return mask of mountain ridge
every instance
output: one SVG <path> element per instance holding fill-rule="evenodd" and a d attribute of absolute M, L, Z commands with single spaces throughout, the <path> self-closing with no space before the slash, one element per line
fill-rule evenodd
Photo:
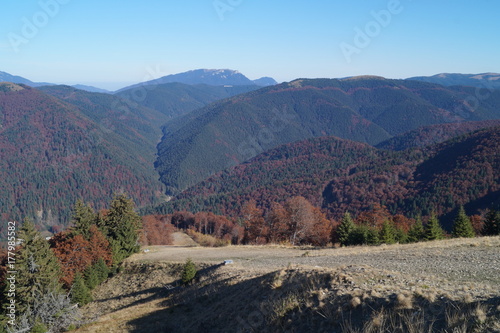
<path fill-rule="evenodd" d="M 394 136 L 427 125 L 487 120 L 500 118 L 500 91 L 493 92 L 489 98 L 473 110 L 465 101 L 474 92 L 474 88 L 462 87 L 447 88 L 436 84 L 414 81 L 359 77 L 343 80 L 321 79 L 301 79 L 264 88 L 217 102 L 166 124 L 164 128 L 164 135 L 158 147 L 158 158 L 155 166 L 168 190 L 175 194 L 224 169 L 248 160 L 260 153 L 282 144 L 320 136 L 334 136 L 376 145 Z"/>

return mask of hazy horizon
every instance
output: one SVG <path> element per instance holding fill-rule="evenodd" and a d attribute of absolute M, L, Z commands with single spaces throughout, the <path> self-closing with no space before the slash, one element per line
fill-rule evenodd
<path fill-rule="evenodd" d="M 500 3 L 486 0 L 479 2 L 460 1 L 400 0 L 339 2 L 317 1 L 313 4 L 278 0 L 274 2 L 234 0 L 219 0 L 202 2 L 188 1 L 179 2 L 152 0 L 136 3 L 58 0 L 41 0 L 37 1 L 5 3 L 0 18 L 0 70 L 38 82 L 91 85 L 106 89 L 115 90 L 128 85 L 164 76 L 201 68 L 225 68 L 237 70 L 251 79 L 269 76 L 280 82 L 301 78 L 335 78 L 360 75 L 374 75 L 398 79 L 416 76 L 429 76 L 441 73 L 471 73 L 500 72 L 497 59 L 500 52 L 500 45 L 493 42 L 500 27 L 496 14 L 500 8 Z"/>

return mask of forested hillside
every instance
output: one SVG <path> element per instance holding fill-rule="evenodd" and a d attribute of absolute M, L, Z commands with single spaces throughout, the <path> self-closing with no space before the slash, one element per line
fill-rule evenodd
<path fill-rule="evenodd" d="M 255 85 L 235 86 L 225 87 L 227 86 L 212 86 L 203 84 L 191 85 L 180 83 L 166 83 L 164 84 L 159 84 L 142 87 L 141 86 L 124 90 L 120 90 L 116 95 L 126 99 L 131 102 L 157 110 L 166 116 L 168 120 L 188 113 L 218 100 L 230 97 L 258 89 L 259 87 Z"/>
<path fill-rule="evenodd" d="M 240 215 L 245 203 L 254 199 L 260 209 L 269 210 L 273 202 L 282 203 L 294 196 L 303 196 L 314 204 L 325 208 L 331 217 L 338 219 L 347 211 L 357 214 L 378 205 L 386 205 L 393 214 L 403 214 L 407 216 L 428 215 L 433 211 L 440 215 L 448 213 L 463 204 L 471 211 L 490 208 L 498 204 L 500 185 L 500 127 L 493 127 L 455 138 L 444 143 L 422 148 L 416 148 L 398 152 L 378 150 L 365 144 L 329 137 L 311 139 L 281 146 L 262 154 L 247 162 L 213 176 L 181 193 L 170 202 L 147 212 L 170 213 L 183 210 L 194 211 L 210 211 L 235 217 Z"/>
<path fill-rule="evenodd" d="M 462 135 L 484 128 L 500 126 L 500 120 L 486 120 L 488 121 L 465 122 L 434 125 L 421 127 L 417 129 L 398 135 L 375 146 L 380 149 L 399 151 L 416 147 L 422 147 L 443 142 L 458 136 Z"/>
<path fill-rule="evenodd" d="M 212 104 L 165 125 L 163 139 L 158 147 L 158 157 L 156 168 L 169 193 L 175 194 L 220 171 L 250 159 L 258 154 L 283 144 L 321 136 L 334 136 L 375 145 L 396 135 L 427 125 L 496 119 L 500 118 L 500 91 L 493 91 L 488 99 L 473 107 L 468 102 L 468 98 L 475 95 L 474 88 L 460 87 L 448 88 L 438 85 L 414 81 L 391 80 L 375 77 L 358 77 L 342 80 L 298 80 L 262 89 Z"/>
<path fill-rule="evenodd" d="M 101 209 L 115 193 L 124 191 L 130 194 L 139 205 L 151 205 L 163 191 L 152 166 L 159 130 L 152 127 L 146 114 L 138 115 L 139 108 L 124 115 L 112 107 L 114 96 L 82 92 L 68 87 L 50 88 L 54 94 L 57 89 L 70 93 L 65 98 L 69 103 L 28 86 L 0 83 L 0 193 L 1 201 L 0 211 L 4 220 L 13 219 L 21 220 L 25 217 L 34 218 L 37 223 L 51 226 L 67 222 L 71 206 L 79 198 L 92 203 L 95 209 Z M 103 98 L 98 103 L 92 98 Z"/>

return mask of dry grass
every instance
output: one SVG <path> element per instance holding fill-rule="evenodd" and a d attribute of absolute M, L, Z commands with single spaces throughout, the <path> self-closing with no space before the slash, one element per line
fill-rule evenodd
<path fill-rule="evenodd" d="M 417 261 L 419 255 L 429 257 L 432 263 L 440 260 L 447 261 L 458 251 L 464 250 L 472 255 L 478 266 L 482 253 L 498 252 L 500 237 L 483 239 L 449 240 L 424 244 L 344 249 L 314 249 L 256 246 L 213 248 L 150 247 L 150 253 L 135 256 L 128 261 L 124 272 L 108 281 L 108 285 L 97 291 L 99 303 L 94 302 L 88 308 L 96 312 L 109 311 L 97 322 L 81 329 L 77 332 L 149 332 L 162 331 L 185 332 L 232 332 L 236 331 L 263 332 L 492 332 L 500 330 L 500 294 L 497 284 L 478 284 L 474 279 L 462 284 L 446 278 L 446 274 L 435 277 L 427 271 L 422 274 L 413 273 L 428 268 L 427 261 Z M 177 288 L 166 292 L 163 286 L 176 283 L 181 265 L 188 256 L 207 269 L 196 284 L 187 288 Z M 235 265 L 216 266 L 225 259 L 235 259 Z M 400 264 L 407 272 L 385 268 L 392 264 Z M 180 264 L 143 263 L 155 261 L 175 261 Z M 486 266 L 493 266 L 493 262 L 485 262 Z M 302 256 L 306 250 L 309 256 Z"/>
<path fill-rule="evenodd" d="M 228 246 L 232 243 L 228 240 L 224 240 L 208 235 L 203 234 L 192 230 L 188 230 L 187 233 L 195 242 L 201 246 L 206 247 L 223 247 Z"/>

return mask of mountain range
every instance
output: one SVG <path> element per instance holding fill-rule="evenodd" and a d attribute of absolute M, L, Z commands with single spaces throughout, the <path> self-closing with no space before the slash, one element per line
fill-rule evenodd
<path fill-rule="evenodd" d="M 165 124 L 163 137 L 158 147 L 158 156 L 156 168 L 169 194 L 175 194 L 220 171 L 248 160 L 260 153 L 283 144 L 320 136 L 333 136 L 375 145 L 400 134 L 428 125 L 500 119 L 500 91 L 493 91 L 488 99 L 473 108 L 468 102 L 468 98 L 474 95 L 475 89 L 471 87 L 448 87 L 424 82 L 401 80 L 392 80 L 376 77 L 358 77 L 339 80 L 319 79 L 303 79 L 264 88 L 211 104 Z"/>
<path fill-rule="evenodd" d="M 83 86 L 74 87 L 39 83 L 0 72 L 0 80 L 21 81 L 25 83 L 0 82 L 0 213 L 5 220 L 31 217 L 46 228 L 67 223 L 71 207 L 78 198 L 90 202 L 95 209 L 103 208 L 114 193 L 127 192 L 144 211 L 159 212 L 208 210 L 237 217 L 243 203 L 253 198 L 265 210 L 273 202 L 281 202 L 290 196 L 301 195 L 336 217 L 347 209 L 357 213 L 374 204 L 386 205 L 393 213 L 402 212 L 413 215 L 434 209 L 441 214 L 449 214 L 459 202 L 478 210 L 498 203 L 497 151 L 500 120 L 500 91 L 487 86 L 487 94 L 473 86 L 436 84 L 417 80 L 393 80 L 370 76 L 335 79 L 300 79 L 279 84 L 270 78 L 252 81 L 233 70 L 197 70 L 165 77 L 166 81 L 185 80 L 181 82 L 139 84 L 113 94 Z M 496 82 L 495 74 L 462 76 L 475 82 Z M 164 194 L 174 197 L 170 202 L 154 206 L 168 199 Z"/>
<path fill-rule="evenodd" d="M 412 77 L 407 80 L 414 80 L 432 83 L 439 84 L 446 86 L 471 86 L 489 90 L 496 89 L 500 89 L 500 74 L 496 73 L 469 74 L 449 73 L 442 73 L 432 76 L 426 76 Z"/>
<path fill-rule="evenodd" d="M 258 206 L 268 212 L 273 203 L 282 203 L 294 196 L 303 196 L 316 205 L 321 206 L 333 217 L 339 220 L 346 211 L 357 214 L 376 205 L 386 205 L 393 214 L 402 214 L 415 217 L 420 214 L 428 215 L 433 211 L 441 215 L 450 213 L 463 203 L 469 211 L 476 211 L 500 205 L 500 121 L 495 121 L 496 126 L 474 131 L 480 124 L 468 124 L 463 130 L 471 132 L 435 145 L 412 148 L 398 152 L 376 149 L 370 145 L 334 137 L 320 137 L 283 145 L 260 154 L 249 161 L 221 172 L 201 182 L 181 193 L 171 201 L 146 212 L 166 214 L 176 211 L 209 211 L 234 217 L 241 216 L 243 204 L 254 199 Z M 445 226 L 449 227 L 450 218 L 443 220 Z M 435 125 L 431 128 L 442 126 L 444 130 L 448 125 Z"/>

